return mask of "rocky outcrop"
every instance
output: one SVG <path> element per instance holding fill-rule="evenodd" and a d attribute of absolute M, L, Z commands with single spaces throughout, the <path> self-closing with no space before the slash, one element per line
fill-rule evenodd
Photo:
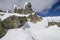
<path fill-rule="evenodd" d="M 4 36 L 6 33 L 5 29 L 4 28 L 1 23 L 1 20 L 0 22 L 0 38 Z"/>
<path fill-rule="evenodd" d="M 24 25 L 25 22 L 26 24 L 27 18 L 26 17 L 22 17 L 13 16 L 9 17 L 6 19 L 2 21 L 2 24 L 4 28 L 9 29 L 18 28 Z"/>
<path fill-rule="evenodd" d="M 20 24 L 20 26 L 23 26 L 27 21 L 27 17 L 18 17 Z"/>
<path fill-rule="evenodd" d="M 0 38 L 4 36 L 6 33 L 8 29 L 12 29 L 19 28 L 24 25 L 27 21 L 27 19 L 28 18 L 24 17 L 12 16 L 9 17 L 2 21 L 0 21 Z"/>
<path fill-rule="evenodd" d="M 48 22 L 48 26 L 58 25 L 56 26 L 60 27 L 60 23 L 56 22 Z"/>
<path fill-rule="evenodd" d="M 28 3 L 25 3 L 24 8 L 20 8 L 16 7 L 15 6 L 14 13 L 19 13 L 22 14 L 20 13 L 25 14 L 32 14 L 34 12 L 31 7 L 32 7 L 31 3 L 30 2 L 26 2 Z"/>
<path fill-rule="evenodd" d="M 16 6 L 14 10 L 15 13 L 26 14 L 31 14 L 27 17 L 27 21 L 28 20 L 31 22 L 36 23 L 37 21 L 41 21 L 42 19 L 42 17 L 38 17 L 37 14 L 38 13 L 32 10 L 32 6 L 30 2 L 26 2 L 24 6 L 24 8 L 19 8 Z M 20 18 L 20 20 L 21 20 L 21 19 Z"/>
<path fill-rule="evenodd" d="M 36 23 L 37 21 L 41 21 L 42 19 L 42 17 L 37 16 L 37 13 L 35 11 L 34 15 L 30 15 L 26 18 L 30 20 L 30 22 Z"/>

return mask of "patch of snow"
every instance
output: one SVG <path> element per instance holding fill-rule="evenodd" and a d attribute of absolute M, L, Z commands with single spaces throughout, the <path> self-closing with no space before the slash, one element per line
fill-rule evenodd
<path fill-rule="evenodd" d="M 26 2 L 25 5 L 26 5 L 30 2 Z"/>
<path fill-rule="evenodd" d="M 25 15 L 27 14 L 23 14 L 13 13 L 0 13 L 0 14 L 4 14 L 4 15 L 0 17 L 1 18 L 1 22 L 2 21 L 9 17 L 14 15 L 17 16 L 24 17 L 28 17 L 30 14 Z"/>
<path fill-rule="evenodd" d="M 36 14 L 36 11 L 32 13 L 32 15 Z"/>
<path fill-rule="evenodd" d="M 14 10 L 16 6 L 17 7 L 16 3 L 14 6 Z"/>
<path fill-rule="evenodd" d="M 24 9 L 25 7 L 29 2 L 26 2 L 24 5 Z"/>

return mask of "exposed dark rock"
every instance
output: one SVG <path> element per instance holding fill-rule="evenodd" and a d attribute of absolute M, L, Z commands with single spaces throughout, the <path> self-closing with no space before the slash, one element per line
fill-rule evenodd
<path fill-rule="evenodd" d="M 31 22 L 36 23 L 37 21 L 41 21 L 42 19 L 42 17 L 38 17 L 36 13 L 34 15 L 30 15 L 29 14 L 28 19 L 30 19 Z"/>
<path fill-rule="evenodd" d="M 48 22 L 48 26 L 58 25 L 56 26 L 60 27 L 60 23 L 56 22 Z"/>
<path fill-rule="evenodd" d="M 17 7 L 14 8 L 14 13 L 18 13 L 15 11 L 17 11 Z"/>
<path fill-rule="evenodd" d="M 22 25 L 23 25 L 27 22 L 27 18 L 25 17 L 18 17 L 19 21 L 21 24 Z"/>
<path fill-rule="evenodd" d="M 5 14 L 0 14 L 2 16 Z"/>
<path fill-rule="evenodd" d="M 4 28 L 9 29 L 18 28 L 22 26 L 27 22 L 27 18 L 26 17 L 22 17 L 12 16 L 10 17 L 9 17 L 6 19 L 2 21 L 2 24 Z"/>
<path fill-rule="evenodd" d="M 18 10 L 17 8 L 16 13 L 18 13 L 22 14 L 23 12 L 23 8 L 19 9 Z"/>
<path fill-rule="evenodd" d="M 24 8 L 19 8 L 19 9 L 16 7 L 15 6 L 14 13 L 18 13 L 22 14 L 20 13 L 25 14 L 30 14 L 34 12 L 31 7 L 32 7 L 31 3 L 29 1 L 24 7 L 26 8 L 22 9 Z"/>
<path fill-rule="evenodd" d="M 9 17 L 6 19 L 2 21 L 2 23 L 3 27 L 8 29 L 17 28 L 21 25 L 20 24 L 19 20 L 17 16 L 13 16 Z"/>
<path fill-rule="evenodd" d="M 0 20 L 0 38 L 2 38 L 6 33 L 5 28 L 4 30 L 4 26 L 3 28 Z"/>
<path fill-rule="evenodd" d="M 1 9 L 0 12 L 3 12 Z"/>

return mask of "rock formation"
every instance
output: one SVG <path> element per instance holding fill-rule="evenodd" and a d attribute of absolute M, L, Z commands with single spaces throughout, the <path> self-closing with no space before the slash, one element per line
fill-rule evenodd
<path fill-rule="evenodd" d="M 0 19 L 0 38 L 4 36 L 6 33 L 6 31 L 5 30 L 3 26 L 2 28 L 2 24 Z"/>
<path fill-rule="evenodd" d="M 15 16 L 11 16 L 2 21 L 0 21 L 0 36 L 1 38 L 4 34 L 5 35 L 6 32 L 5 29 L 9 29 L 18 28 L 22 26 L 28 21 L 35 23 L 38 21 L 41 21 L 42 19 L 42 18 L 37 16 L 37 12 L 36 12 L 32 10 L 32 6 L 30 2 L 26 2 L 28 3 L 25 3 L 24 8 L 17 8 L 16 4 L 14 7 L 14 13 L 16 13 L 28 15 L 29 13 L 29 16 L 25 17 L 26 16 L 21 17 Z"/>
<path fill-rule="evenodd" d="M 27 18 L 25 17 L 18 17 L 20 24 L 21 22 L 20 26 L 22 26 L 27 22 Z"/>
<path fill-rule="evenodd" d="M 56 26 L 60 27 L 60 23 L 56 22 L 48 22 L 48 26 L 58 25 Z"/>
<path fill-rule="evenodd" d="M 10 17 L 9 17 L 6 19 L 2 21 L 2 23 L 3 27 L 7 29 L 18 28 L 22 26 L 23 26 L 23 24 L 27 21 L 26 18 L 27 17 L 22 17 L 12 16 Z"/>
<path fill-rule="evenodd" d="M 2 21 L 0 21 L 0 38 L 4 36 L 6 33 L 8 29 L 20 28 L 22 26 L 27 22 L 27 18 L 26 17 L 22 17 L 14 16 L 15 15 L 11 16 Z"/>
<path fill-rule="evenodd" d="M 27 21 L 29 18 L 30 22 L 36 23 L 37 21 L 41 21 L 42 19 L 42 17 L 38 17 L 37 14 L 37 12 L 35 12 L 33 13 L 27 17 Z"/>
<path fill-rule="evenodd" d="M 16 6 L 15 5 L 14 12 L 17 13 L 28 14 L 29 14 L 33 13 L 32 6 L 30 2 L 26 2 L 24 6 L 24 8 L 19 8 Z"/>
<path fill-rule="evenodd" d="M 30 2 L 26 2 L 24 6 L 24 8 L 19 8 L 16 6 L 15 5 L 14 13 L 26 14 L 30 14 L 27 18 L 27 20 L 31 20 L 29 21 L 34 22 L 36 23 L 37 21 L 41 21 L 42 18 L 37 16 L 37 12 L 36 12 L 32 10 L 32 6 Z"/>

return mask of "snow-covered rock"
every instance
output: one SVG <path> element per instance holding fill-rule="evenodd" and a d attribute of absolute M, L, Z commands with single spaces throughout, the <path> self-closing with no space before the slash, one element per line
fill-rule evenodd
<path fill-rule="evenodd" d="M 14 10 L 16 6 L 17 7 L 16 3 L 14 6 Z"/>
<path fill-rule="evenodd" d="M 5 14 L 2 16 L 0 16 L 1 20 L 2 21 L 11 16 L 15 15 L 16 16 L 23 17 L 27 17 L 31 14 L 24 15 L 26 14 L 22 14 L 14 13 L 4 13 L 0 12 L 0 14 Z"/>

